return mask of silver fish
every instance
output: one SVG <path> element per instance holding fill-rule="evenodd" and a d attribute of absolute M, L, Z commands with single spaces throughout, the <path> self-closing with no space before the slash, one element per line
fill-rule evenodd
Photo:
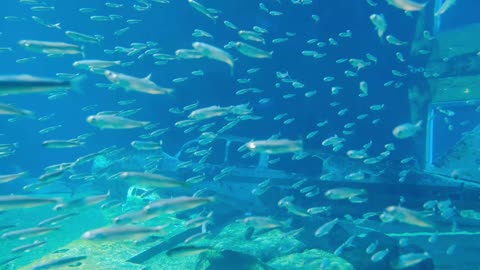
<path fill-rule="evenodd" d="M 32 76 L 33 75 L 21 74 L 23 75 L 0 76 L 0 96 L 9 95 L 25 94 L 40 93 L 46 93 L 63 90 L 71 88 L 75 88 L 75 84 L 78 80 L 69 81 L 54 79 L 45 78 Z"/>
<path fill-rule="evenodd" d="M 147 235 L 162 232 L 164 232 L 166 227 L 170 225 L 165 225 L 154 227 L 147 227 L 131 225 L 112 226 L 112 227 L 101 228 L 85 232 L 82 236 L 83 239 L 90 240 L 101 240 L 108 241 L 115 240 L 136 239 L 141 238 Z"/>
<path fill-rule="evenodd" d="M 18 42 L 20 46 L 26 49 L 34 52 L 41 53 L 49 55 L 60 55 L 69 54 L 67 55 L 83 54 L 83 51 L 81 47 L 77 45 L 61 42 L 40 41 L 38 40 L 22 40 Z"/>

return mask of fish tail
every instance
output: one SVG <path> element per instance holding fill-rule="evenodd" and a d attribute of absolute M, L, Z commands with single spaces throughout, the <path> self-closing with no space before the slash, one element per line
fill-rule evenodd
<path fill-rule="evenodd" d="M 74 78 L 70 81 L 70 86 L 73 91 L 79 94 L 84 95 L 85 93 L 82 87 L 81 86 L 82 82 L 86 79 L 87 75 L 81 75 Z"/>

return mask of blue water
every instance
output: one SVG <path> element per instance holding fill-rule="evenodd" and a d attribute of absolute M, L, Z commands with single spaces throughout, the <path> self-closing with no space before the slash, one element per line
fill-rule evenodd
<path fill-rule="evenodd" d="M 147 132 L 143 129 L 123 130 L 101 130 L 86 123 L 87 116 L 103 111 L 142 108 L 132 118 L 159 124 L 159 128 L 170 128 L 165 134 L 154 140 L 163 142 L 163 151 L 173 157 L 186 142 L 197 138 L 201 132 L 185 133 L 174 125 L 177 121 L 185 120 L 188 114 L 172 114 L 168 109 L 198 103 L 200 108 L 216 105 L 227 106 L 248 103 L 260 120 L 243 121 L 222 135 L 242 137 L 246 140 L 265 140 L 274 135 L 293 140 L 304 140 L 304 151 L 345 157 L 346 150 L 359 149 L 371 141 L 372 145 L 368 152 L 371 157 L 378 156 L 388 143 L 394 143 L 396 149 L 381 166 L 385 169 L 397 166 L 400 160 L 412 156 L 417 160 L 412 167 L 402 166 L 413 171 L 420 170 L 424 149 L 419 147 L 420 137 L 398 140 L 391 132 L 397 125 L 411 122 L 408 87 L 416 84 L 425 85 L 421 74 L 410 72 L 411 67 L 422 67 L 428 58 L 410 56 L 410 46 L 394 46 L 379 38 L 369 18 L 372 13 L 383 14 L 388 22 L 387 32 L 404 41 L 412 42 L 419 13 L 413 13 L 409 16 L 381 0 L 373 7 L 363 0 L 314 0 L 311 5 L 296 5 L 286 0 L 263 0 L 268 9 L 284 12 L 282 16 L 272 16 L 259 9 L 259 1 L 200 1 L 205 5 L 221 11 L 216 22 L 197 11 L 185 0 L 171 0 L 169 4 L 152 3 L 147 11 L 135 11 L 132 6 L 145 4 L 133 1 L 114 1 L 125 5 L 121 8 L 108 8 L 103 1 L 90 0 L 76 1 L 44 1 L 46 6 L 55 6 L 55 11 L 34 12 L 30 10 L 31 5 L 22 4 L 15 0 L 5 0 L 0 3 L 0 47 L 11 47 L 13 51 L 0 53 L 0 75 L 24 74 L 52 78 L 58 73 L 81 73 L 86 75 L 76 90 L 57 100 L 49 100 L 44 94 L 2 96 L 1 101 L 34 111 L 37 117 L 54 114 L 53 118 L 47 121 L 25 118 L 10 120 L 11 116 L 0 116 L 0 143 L 19 143 L 15 154 L 0 159 L 0 175 L 28 170 L 30 178 L 4 185 L 3 195 L 11 193 L 22 194 L 21 187 L 36 180 L 48 165 L 74 161 L 79 157 L 114 145 L 127 148 L 126 155 L 143 157 L 130 146 L 130 142 Z M 237 31 L 224 26 L 224 19 L 232 22 L 241 29 L 251 30 L 254 25 L 269 30 L 264 36 L 266 44 L 246 42 L 274 53 L 272 59 L 250 59 L 233 49 L 227 50 L 236 59 L 233 76 L 226 64 L 208 59 L 170 61 L 164 65 L 154 65 L 155 59 L 149 54 L 142 59 L 122 53 L 106 54 L 103 50 L 113 50 L 116 46 L 129 47 L 131 43 L 156 42 L 160 53 L 173 55 L 177 49 L 190 48 L 193 42 L 200 41 L 221 48 L 230 41 L 240 41 Z M 131 67 L 111 67 L 113 71 L 137 77 L 145 77 L 150 74 L 155 84 L 176 89 L 172 95 L 151 95 L 118 89 L 112 90 L 96 87 L 96 83 L 110 83 L 104 76 L 77 69 L 71 63 L 83 59 L 119 60 L 123 62 L 134 61 Z M 17 42 L 25 39 L 73 43 L 84 46 L 84 55 L 51 57 L 24 50 Z M 474 7 L 478 7 L 477 1 L 460 1 L 442 17 L 440 33 L 478 21 Z M 270 167 L 316 179 L 326 171 L 319 159 L 310 157 L 299 161 L 292 160 L 290 155 L 281 155 L 281 162 Z M 236 143 L 228 162 L 224 163 L 223 146 L 217 143 L 208 162 L 216 165 L 254 168 L 257 164 L 257 158 L 244 160 L 235 150 L 242 144 Z M 69 149 L 46 149 L 40 142 L 51 139 L 69 139 L 85 133 L 94 133 L 82 147 Z M 335 60 L 355 58 L 366 60 L 367 53 L 374 55 L 379 61 L 358 71 L 358 77 L 345 77 L 345 70 L 356 70 L 347 62 L 338 65 Z M 92 35 L 97 34 L 104 36 L 104 40 L 98 44 L 81 43 L 71 40 L 63 33 L 68 30 Z M 295 90 L 291 85 L 282 82 L 277 89 L 276 72 L 285 72 L 306 86 Z M 343 149 L 336 153 L 321 142 L 334 135 L 346 138 Z M 436 122 L 440 140 L 450 141 L 458 139 L 464 130 L 449 133 L 444 126 Z M 123 19 L 105 22 L 91 21 L 89 16 L 119 14 Z M 61 29 L 48 28 L 32 21 L 31 16 L 38 16 L 50 23 L 61 23 Z M 263 93 L 257 94 L 235 95 L 236 90 L 248 87 L 263 89 Z M 303 56 L 302 50 L 315 50 L 327 55 L 320 59 Z M 201 29 L 213 35 L 213 39 L 192 37 L 193 29 Z M 367 97 L 358 97 L 360 81 L 367 81 L 369 90 Z M 296 33 L 286 43 L 272 44 L 272 39 L 287 37 L 286 32 Z M 343 135 L 344 125 L 354 121 L 353 135 Z M 63 126 L 48 134 L 39 134 L 38 130 L 55 125 Z M 435 154 L 447 152 L 452 143 L 440 144 Z M 310 39 L 328 43 L 323 49 L 306 42 Z M 105 192 L 105 184 L 93 184 L 93 193 Z M 399 88 L 383 86 L 387 81 L 403 82 Z M 37 57 L 32 62 L 20 64 L 14 61 L 28 57 Z M 117 101 L 135 99 L 134 105 L 120 106 Z M 305 136 L 314 129 L 320 131 L 315 138 L 306 140 Z M 338 95 L 330 95 L 332 86 L 344 87 Z M 472 110 L 468 110 L 456 119 L 460 122 L 467 119 Z M 384 110 L 370 111 L 369 106 L 384 104 Z M 94 13 L 80 13 L 79 8 L 96 8 Z M 405 56 L 406 62 L 399 62 L 395 55 L 398 51 Z M 141 19 L 141 23 L 130 25 L 126 23 L 126 19 Z M 119 36 L 112 33 L 127 26 L 129 30 Z M 22 17 L 21 21 L 6 21 L 5 16 Z M 191 71 L 204 70 L 205 76 L 192 76 Z M 401 78 L 393 75 L 392 69 L 408 74 Z M 273 121 L 274 117 L 282 113 L 289 114 L 280 121 Z M 226 121 L 218 120 L 212 131 L 218 130 Z M 339 32 L 351 31 L 353 37 L 340 37 Z M 316 90 L 317 94 L 310 98 L 305 98 L 305 92 Z M 181 77 L 189 77 L 185 82 L 175 83 L 171 80 Z M 370 115 L 365 120 L 357 120 L 356 116 L 366 113 Z M 81 107 L 99 105 L 91 111 L 82 111 Z M 261 69 L 256 73 L 248 75 L 247 70 L 256 67 Z M 252 79 L 246 84 L 237 83 L 238 78 Z M 338 46 L 328 45 L 329 38 L 336 39 Z M 329 76 L 336 77 L 333 82 L 324 82 L 323 78 Z M 257 103 L 260 98 L 269 98 L 270 102 L 263 104 Z M 292 93 L 297 95 L 289 100 L 281 96 Z M 339 116 L 338 111 L 345 108 L 349 111 L 343 116 Z M 287 125 L 281 122 L 292 117 L 296 119 Z M 326 120 L 328 125 L 318 128 L 316 124 Z M 314 22 L 311 14 L 319 15 L 319 22 Z M 182 172 L 182 177 L 189 177 L 196 174 Z M 375 211 L 379 211 L 387 205 L 377 205 Z M 425 12 L 432 11 L 432 6 L 428 5 Z M 339 102 L 338 106 L 332 107 L 331 102 Z M 372 124 L 373 119 L 379 119 L 378 124 Z M 415 205 L 420 211 L 421 205 Z"/>

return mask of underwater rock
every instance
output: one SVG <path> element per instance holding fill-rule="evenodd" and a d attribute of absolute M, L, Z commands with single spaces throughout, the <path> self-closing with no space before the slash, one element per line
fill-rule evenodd
<path fill-rule="evenodd" d="M 214 248 L 221 250 L 231 250 L 249 254 L 254 256 L 263 261 L 271 260 L 273 257 L 282 256 L 294 252 L 299 252 L 304 249 L 304 245 L 299 241 L 294 238 L 286 236 L 285 233 L 277 229 L 260 232 L 256 230 L 251 240 L 245 240 L 245 231 L 248 227 L 247 225 L 239 223 L 233 223 L 226 226 L 215 238 Z"/>
<path fill-rule="evenodd" d="M 274 270 L 277 268 L 273 268 L 264 263 L 254 256 L 235 251 L 229 250 L 222 251 L 218 251 L 206 252 L 200 257 L 195 269 L 198 270 L 222 270 L 226 269 L 233 270 Z"/>
<path fill-rule="evenodd" d="M 345 260 L 330 253 L 321 250 L 315 249 L 311 249 L 305 251 L 301 253 L 294 253 L 272 259 L 268 264 L 276 269 L 285 269 L 294 270 L 311 269 L 334 270 L 351 270 L 355 269 L 350 263 Z"/>
<path fill-rule="evenodd" d="M 318 249 L 333 253 L 344 259 L 353 265 L 355 270 L 387 270 L 391 269 L 394 262 L 400 255 L 413 252 L 422 254 L 425 250 L 413 245 L 399 248 L 397 239 L 391 238 L 384 234 L 371 230 L 361 230 L 353 227 L 349 227 L 341 222 L 338 222 L 327 235 L 322 236 L 320 239 L 312 236 L 311 231 L 316 229 L 316 227 L 311 227 L 313 223 L 306 226 L 304 231 L 298 235 L 297 239 L 301 240 L 309 249 Z M 389 250 L 385 257 L 377 262 L 373 262 L 371 258 L 373 254 L 367 254 L 366 250 L 368 246 L 378 240 L 376 251 Z M 407 269 L 428 270 L 433 270 L 434 268 L 431 258 Z M 352 234 L 357 236 L 352 240 Z M 346 242 L 350 242 L 350 244 L 345 245 Z"/>

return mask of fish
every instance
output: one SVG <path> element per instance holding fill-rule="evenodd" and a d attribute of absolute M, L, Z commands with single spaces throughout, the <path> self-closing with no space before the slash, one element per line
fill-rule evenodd
<path fill-rule="evenodd" d="M 232 75 L 233 74 L 234 64 L 234 60 L 232 56 L 227 52 L 219 48 L 209 44 L 200 42 L 195 42 L 191 44 L 193 48 L 205 57 L 214 60 L 225 63 L 226 64 L 230 67 L 230 71 Z"/>
<path fill-rule="evenodd" d="M 290 201 L 288 201 L 284 203 L 284 207 L 286 208 L 288 212 L 298 216 L 305 217 L 307 217 L 312 216 L 307 211 L 294 204 Z"/>
<path fill-rule="evenodd" d="M 351 200 L 352 198 L 364 195 L 368 192 L 364 189 L 346 188 L 335 188 L 333 189 L 327 190 L 324 194 L 326 198 L 333 200 L 340 200 L 347 199 Z"/>
<path fill-rule="evenodd" d="M 254 31 L 242 30 L 241 29 L 238 33 L 241 38 L 245 40 L 253 41 L 258 42 L 265 44 L 265 39 L 258 33 Z"/>
<path fill-rule="evenodd" d="M 66 90 L 71 89 L 76 90 L 77 85 L 80 79 L 68 80 L 62 80 L 39 77 L 34 76 L 26 74 L 17 75 L 0 76 L 0 96 L 13 95 L 25 94 L 44 93 L 48 93 Z"/>
<path fill-rule="evenodd" d="M 106 129 L 125 129 L 142 128 L 146 126 L 151 123 L 148 121 L 138 121 L 131 119 L 123 117 L 112 115 L 91 115 L 86 118 L 86 120 L 88 123 L 101 129 L 101 130 Z"/>
<path fill-rule="evenodd" d="M 387 35 L 386 38 L 387 42 L 393 45 L 400 46 L 407 45 L 408 43 L 409 42 L 402 41 L 395 37 L 396 36 L 391 35 Z M 397 74 L 397 75 L 404 76 L 406 75 L 401 74 Z M 395 75 L 394 71 L 391 72 Z"/>
<path fill-rule="evenodd" d="M 82 234 L 82 239 L 96 241 L 107 241 L 128 240 L 132 240 L 142 238 L 148 235 L 158 233 L 166 233 L 165 229 L 170 225 L 168 224 L 154 227 L 147 227 L 132 225 L 122 225 L 100 228 L 88 231 Z"/>
<path fill-rule="evenodd" d="M 117 61 L 101 60 L 81 60 L 73 62 L 72 66 L 77 68 L 86 70 L 99 69 L 105 69 L 114 66 L 120 65 L 122 61 L 116 60 Z"/>
<path fill-rule="evenodd" d="M 0 115 L 11 115 L 20 116 L 29 117 L 33 118 L 35 115 L 35 113 L 29 110 L 18 108 L 12 105 L 3 103 L 0 103 Z"/>
<path fill-rule="evenodd" d="M 105 70 L 104 73 L 105 77 L 114 84 L 128 91 L 132 91 L 149 94 L 156 95 L 172 94 L 175 90 L 171 88 L 161 87 L 154 83 L 151 79 L 151 74 L 143 78 L 135 77 L 120 73 L 117 73 L 109 70 Z"/>
<path fill-rule="evenodd" d="M 101 36 L 97 35 L 93 36 L 77 32 L 73 31 L 65 31 L 65 35 L 73 40 L 81 42 L 88 43 L 99 44 L 103 39 Z"/>
<path fill-rule="evenodd" d="M 201 232 L 193 235 L 184 240 L 185 245 L 186 244 L 201 240 L 205 238 L 211 234 L 211 232 L 207 231 L 205 232 Z"/>
<path fill-rule="evenodd" d="M 54 204 L 58 203 L 59 199 L 57 198 L 47 198 L 30 196 L 20 195 L 4 195 L 0 197 L 0 211 L 4 211 L 9 210 L 21 208 L 29 208 L 42 206 L 50 204 Z"/>
<path fill-rule="evenodd" d="M 319 238 L 324 236 L 328 234 L 331 230 L 338 222 L 338 218 L 336 218 L 332 220 L 327 222 L 322 225 L 315 231 L 314 236 Z"/>
<path fill-rule="evenodd" d="M 375 27 L 376 32 L 377 30 L 377 34 L 381 39 L 386 31 L 388 25 L 383 14 L 371 14 L 369 18 L 370 18 L 370 20 L 373 24 Z"/>
<path fill-rule="evenodd" d="M 265 140 L 251 141 L 246 143 L 245 145 L 250 151 L 258 153 L 271 154 L 276 154 L 295 153 L 303 151 L 303 141 L 299 140 L 277 139 L 275 140 Z"/>
<path fill-rule="evenodd" d="M 70 265 L 77 262 L 87 259 L 87 256 L 70 256 L 68 257 L 61 257 L 61 258 L 48 261 L 42 264 L 37 265 L 32 268 L 32 270 L 40 270 L 57 268 L 61 266 Z"/>
<path fill-rule="evenodd" d="M 138 150 L 142 150 L 146 151 L 153 150 L 157 150 L 162 149 L 162 142 L 146 141 L 132 141 L 131 144 L 131 146 Z"/>
<path fill-rule="evenodd" d="M 416 265 L 426 260 L 431 258 L 431 256 L 426 252 L 422 253 L 409 253 L 400 255 L 397 259 L 392 262 L 391 263 L 393 269 L 402 269 L 411 267 Z"/>
<path fill-rule="evenodd" d="M 166 252 L 166 255 L 170 257 L 177 257 L 192 256 L 196 255 L 212 250 L 212 248 L 207 246 L 180 246 L 182 247 L 178 247 L 170 249 Z"/>
<path fill-rule="evenodd" d="M 19 239 L 21 240 L 45 234 L 54 231 L 58 230 L 62 227 L 35 227 L 31 228 L 16 230 L 4 233 L 1 236 L 2 239 Z"/>
<path fill-rule="evenodd" d="M 222 107 L 220 106 L 213 106 L 197 109 L 192 111 L 188 116 L 188 118 L 194 120 L 198 121 L 202 120 L 211 119 L 211 118 L 224 116 L 228 114 L 243 115 L 252 113 L 252 109 L 248 108 L 249 104 L 241 104 L 239 105 Z"/>
<path fill-rule="evenodd" d="M 47 140 L 42 142 L 42 146 L 46 147 L 44 148 L 56 149 L 73 148 L 83 146 L 86 144 L 84 143 L 86 142 L 75 139 L 70 139 L 72 140 Z"/>
<path fill-rule="evenodd" d="M 42 227 L 48 225 L 55 225 L 61 221 L 65 220 L 71 217 L 79 215 L 79 213 L 76 213 L 75 212 L 71 213 L 58 215 L 54 217 L 46 219 L 38 223 L 37 227 Z"/>
<path fill-rule="evenodd" d="M 273 52 L 274 51 L 269 52 L 258 48 L 243 42 L 236 42 L 235 45 L 235 49 L 236 47 L 237 51 L 246 56 L 253 58 L 265 59 L 269 59 L 272 58 Z"/>
<path fill-rule="evenodd" d="M 219 18 L 210 12 L 212 11 L 210 10 L 201 4 L 194 0 L 188 0 L 188 3 L 195 9 L 206 16 L 211 19 L 215 22 Z"/>
<path fill-rule="evenodd" d="M 78 208 L 89 206 L 100 203 L 101 202 L 107 199 L 110 195 L 110 189 L 106 194 L 90 196 L 76 199 L 68 201 L 63 201 L 58 203 L 54 208 L 55 212 L 56 211 L 63 209 L 67 209 Z"/>
<path fill-rule="evenodd" d="M 21 257 L 21 255 L 17 255 L 17 256 L 10 257 L 1 261 L 0 262 L 0 266 L 4 266 L 9 264 L 11 262 L 12 262 L 17 259 Z M 9 266 L 5 266 L 7 267 Z"/>
<path fill-rule="evenodd" d="M 20 178 L 28 175 L 28 172 L 26 171 L 22 171 L 24 172 L 21 172 L 13 174 L 0 175 L 0 183 L 7 183 L 16 180 Z"/>
<path fill-rule="evenodd" d="M 179 49 L 175 51 L 175 56 L 179 59 L 198 59 L 203 58 L 206 56 L 199 51 L 192 49 Z"/>
<path fill-rule="evenodd" d="M 125 181 L 132 185 L 137 185 L 150 187 L 157 188 L 166 188 L 187 187 L 188 185 L 186 182 L 180 181 L 173 178 L 158 174 L 145 173 L 139 172 L 126 171 L 122 172 L 118 175 L 118 179 Z"/>
<path fill-rule="evenodd" d="M 155 214 L 157 215 L 167 213 L 171 214 L 193 209 L 207 204 L 215 202 L 215 197 L 197 197 L 179 196 L 181 197 L 176 197 L 168 199 L 163 199 L 153 202 L 149 204 L 143 208 L 144 213 L 149 214 Z"/>
<path fill-rule="evenodd" d="M 28 244 L 16 247 L 16 248 L 11 249 L 12 254 L 13 253 L 22 252 L 28 252 L 32 249 L 36 247 L 40 247 L 42 246 L 47 242 L 45 241 L 40 240 L 36 240 L 32 243 Z"/>
<path fill-rule="evenodd" d="M 454 5 L 456 4 L 456 0 L 445 0 L 440 7 L 434 14 L 435 17 L 441 16 L 442 15 L 449 9 Z"/>
<path fill-rule="evenodd" d="M 280 228 L 288 225 L 289 222 L 281 222 L 276 220 L 269 217 L 257 216 L 251 216 L 243 219 L 240 221 L 250 227 L 252 227 L 256 229 L 271 229 Z"/>
<path fill-rule="evenodd" d="M 371 261 L 375 263 L 380 261 L 382 260 L 389 254 L 390 250 L 388 248 L 379 251 L 375 253 L 371 256 Z"/>
<path fill-rule="evenodd" d="M 420 11 L 424 9 L 425 7 L 429 2 L 430 1 L 428 1 L 424 3 L 420 3 L 410 0 L 386 0 L 388 4 L 389 4 L 397 8 L 401 9 L 405 11 Z"/>
<path fill-rule="evenodd" d="M 36 40 L 22 40 L 18 42 L 19 45 L 27 50 L 39 53 L 50 55 L 75 55 L 79 54 L 83 55 L 83 50 L 80 46 L 73 44 L 61 42 L 42 41 Z"/>
<path fill-rule="evenodd" d="M 134 211 L 123 214 L 114 218 L 113 222 L 118 225 L 122 225 L 130 223 L 134 223 L 146 221 L 156 217 L 157 216 L 153 214 L 149 214 L 145 213 L 142 209 L 142 211 Z"/>
<path fill-rule="evenodd" d="M 430 228 L 434 229 L 435 225 L 432 221 L 427 218 L 428 214 L 412 210 L 399 206 L 389 206 L 383 212 L 380 217 L 382 221 L 387 222 L 394 220 L 411 225 L 426 228 Z"/>
<path fill-rule="evenodd" d="M 404 139 L 412 137 L 416 135 L 421 129 L 421 128 L 423 121 L 421 120 L 416 123 L 417 124 L 408 123 L 404 123 L 395 127 L 392 131 L 392 134 L 398 139 Z"/>

